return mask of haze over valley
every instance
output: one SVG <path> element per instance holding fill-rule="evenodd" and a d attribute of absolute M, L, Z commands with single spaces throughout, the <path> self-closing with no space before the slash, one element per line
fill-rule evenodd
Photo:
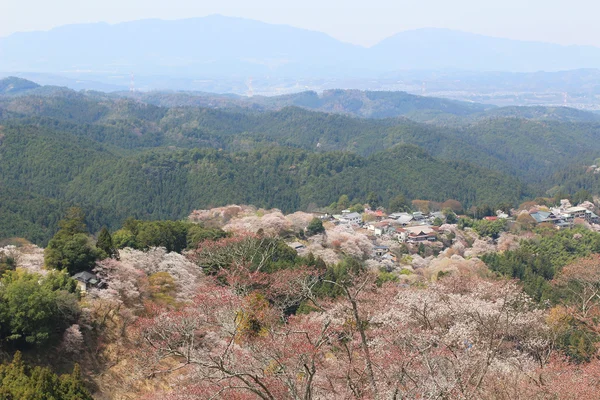
<path fill-rule="evenodd" d="M 368 48 L 342 42 L 320 32 L 240 18 L 213 15 L 208 17 L 169 21 L 154 19 L 111 24 L 101 23 L 68 25 L 47 31 L 16 33 L 0 39 L 0 76 L 16 75 L 46 84 L 105 91 L 130 90 L 180 90 L 253 95 L 275 95 L 309 90 L 352 89 L 398 91 L 499 105 L 563 105 L 583 109 L 598 110 L 600 48 L 589 46 L 567 46 L 505 39 L 443 29 L 426 28 L 398 33 Z"/>

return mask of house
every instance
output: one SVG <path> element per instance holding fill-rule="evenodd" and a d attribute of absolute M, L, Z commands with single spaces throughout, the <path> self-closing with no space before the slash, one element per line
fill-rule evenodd
<path fill-rule="evenodd" d="M 361 214 L 354 212 L 352 213 L 345 213 L 339 218 L 340 222 L 350 224 L 357 225 L 361 223 L 362 222 L 362 218 Z"/>
<path fill-rule="evenodd" d="M 397 256 L 391 253 L 386 253 L 381 257 L 383 260 L 387 260 L 395 263 L 395 262 L 399 261 L 397 259 Z"/>
<path fill-rule="evenodd" d="M 367 229 L 371 231 L 372 231 L 375 236 L 381 236 L 388 233 L 390 228 L 390 223 L 387 221 L 380 221 L 382 222 L 372 223 L 368 225 L 367 224 Z"/>
<path fill-rule="evenodd" d="M 375 246 L 373 250 L 373 255 L 377 257 L 382 257 L 389 252 L 389 247 L 387 246 Z"/>
<path fill-rule="evenodd" d="M 374 210 L 365 210 L 366 215 L 367 214 L 376 220 L 380 221 L 388 217 L 388 215 L 381 210 L 377 209 L 379 210 L 372 211 Z"/>
<path fill-rule="evenodd" d="M 585 218 L 588 211 L 586 208 L 582 207 L 570 207 L 561 212 L 563 214 L 570 217 L 571 218 L 580 218 L 584 219 Z"/>
<path fill-rule="evenodd" d="M 332 219 L 333 218 L 330 214 L 326 213 L 312 212 L 313 216 L 323 221 L 328 221 Z"/>
<path fill-rule="evenodd" d="M 437 239 L 436 232 L 437 234 L 436 228 L 432 227 L 428 225 L 422 225 L 418 226 L 414 226 L 402 228 L 397 235 L 398 240 L 401 242 L 405 242 L 410 243 L 428 241 L 436 241 Z"/>
<path fill-rule="evenodd" d="M 401 225 L 405 226 L 409 224 L 414 218 L 412 214 L 407 213 L 403 212 L 404 213 L 395 213 L 390 215 L 389 218 L 395 219 Z"/>
<path fill-rule="evenodd" d="M 426 233 L 422 231 L 418 233 L 413 233 L 409 234 L 408 238 L 406 241 L 409 243 L 419 242 L 432 241 L 436 241 L 437 239 L 435 235 L 436 234 Z"/>
<path fill-rule="evenodd" d="M 588 222 L 593 223 L 598 223 L 600 219 L 596 214 L 586 208 L 582 207 L 570 207 L 566 209 L 562 212 L 566 219 L 572 220 L 576 218 L 581 218 Z"/>
<path fill-rule="evenodd" d="M 563 228 L 572 226 L 571 225 L 568 217 L 563 217 L 552 212 L 544 211 L 537 211 L 529 214 L 537 223 L 549 223 L 554 225 L 558 228 Z"/>
<path fill-rule="evenodd" d="M 421 212 L 414 212 L 412 215 L 414 220 L 416 221 L 420 221 L 426 218 L 426 216 Z"/>
<path fill-rule="evenodd" d="M 381 259 L 382 260 L 386 260 L 392 262 L 397 262 L 397 256 L 390 252 L 390 250 L 388 246 L 374 246 L 373 250 L 372 257 Z"/>
<path fill-rule="evenodd" d="M 546 211 L 538 211 L 530 213 L 530 216 L 538 223 L 553 223 L 557 222 L 560 218 L 557 217 L 554 213 Z"/>
<path fill-rule="evenodd" d="M 72 279 L 76 280 L 78 286 L 82 293 L 86 293 L 88 289 L 96 287 L 97 288 L 102 288 L 105 284 L 95 274 L 85 271 L 84 272 L 80 272 L 72 276 Z"/>
<path fill-rule="evenodd" d="M 497 217 L 500 219 L 507 219 L 509 218 L 509 214 L 506 213 L 501 210 L 497 210 L 496 213 Z"/>

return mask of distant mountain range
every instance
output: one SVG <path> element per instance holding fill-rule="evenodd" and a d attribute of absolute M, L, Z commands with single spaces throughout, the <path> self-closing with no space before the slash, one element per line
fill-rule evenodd
<path fill-rule="evenodd" d="M 82 102 L 91 100 L 127 98 L 150 105 L 169 108 L 194 107 L 224 110 L 249 114 L 281 110 L 290 107 L 299 107 L 307 110 L 372 119 L 405 119 L 437 125 L 450 126 L 458 126 L 473 123 L 483 119 L 516 118 L 540 121 L 583 122 L 600 122 L 600 114 L 561 106 L 497 107 L 493 105 L 416 95 L 400 91 L 370 91 L 334 89 L 321 92 L 308 91 L 276 96 L 256 96 L 250 97 L 230 94 L 184 91 L 157 91 L 141 92 L 119 91 L 108 93 L 93 91 L 74 91 L 58 85 L 40 85 L 32 81 L 16 77 L 8 77 L 0 80 L 0 105 L 2 97 L 6 99 L 15 98 L 15 104 L 19 102 L 19 97 L 33 96 L 44 97 L 63 97 L 75 99 Z M 10 107 L 3 112 L 18 112 L 19 108 Z"/>
<path fill-rule="evenodd" d="M 369 48 L 343 43 L 323 33 L 281 25 L 268 24 L 252 20 L 215 15 L 206 17 L 172 21 L 154 20 L 143 20 L 111 25 L 104 23 L 69 25 L 42 32 L 16 33 L 0 40 L 0 71 L 59 73 L 81 71 L 104 75 L 134 73 L 173 76 L 272 76 L 317 77 L 370 76 L 404 70 L 441 69 L 530 72 L 539 70 L 552 71 L 581 68 L 600 68 L 600 48 L 581 46 L 569 46 L 495 38 L 443 29 L 422 29 L 398 33 Z"/>

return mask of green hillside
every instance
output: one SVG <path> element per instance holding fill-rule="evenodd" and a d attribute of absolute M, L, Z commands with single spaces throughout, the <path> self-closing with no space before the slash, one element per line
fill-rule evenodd
<path fill-rule="evenodd" d="M 1 196 L 0 221 L 4 221 L 0 236 L 24 236 L 43 244 L 55 227 L 57 213 L 70 205 L 82 205 L 94 230 L 105 224 L 116 228 L 128 216 L 146 219 L 183 218 L 193 209 L 235 203 L 254 204 L 261 207 L 276 207 L 288 212 L 313 206 L 326 206 L 346 193 L 354 200 L 364 201 L 371 190 L 377 192 L 385 202 L 401 192 L 409 198 L 423 198 L 442 201 L 452 197 L 467 205 L 488 203 L 518 202 L 528 191 L 517 179 L 468 164 L 437 160 L 418 147 L 403 144 L 365 157 L 345 152 L 314 152 L 286 147 L 272 146 L 247 152 L 228 152 L 212 149 L 171 149 L 164 147 L 137 152 L 132 152 L 82 136 L 79 131 L 62 132 L 38 125 L 9 122 L 2 129 L 4 137 L 0 146 L 0 183 L 4 189 Z M 37 235 L 32 235 L 34 224 L 42 227 Z M 51 209 L 57 209 L 42 220 L 35 216 L 44 215 Z M 27 199 L 24 203 L 15 199 Z"/>
<path fill-rule="evenodd" d="M 344 194 L 363 202 L 371 190 L 379 195 L 384 204 L 395 195 L 441 201 L 451 198 L 461 201 L 465 206 L 519 202 L 526 197 L 539 195 L 557 185 L 572 193 L 583 186 L 598 194 L 592 178 L 575 174 L 579 165 L 591 165 L 600 152 L 600 123 L 540 120 L 532 117 L 543 115 L 541 110 L 517 110 L 520 114 L 529 113 L 531 119 L 504 117 L 472 119 L 482 113 L 450 102 L 447 107 L 462 123 L 445 126 L 419 123 L 405 118 L 358 118 L 338 113 L 315 112 L 297 106 L 301 96 L 290 97 L 297 105 L 275 110 L 225 109 L 190 107 L 164 107 L 99 93 L 80 93 L 64 89 L 43 87 L 21 96 L 0 96 L 0 183 L 2 190 L 0 208 L 0 237 L 24 235 L 42 244 L 55 227 L 57 213 L 72 204 L 85 207 L 91 229 L 99 229 L 102 225 L 117 226 L 126 218 L 183 218 L 193 209 L 232 203 L 244 203 L 290 211 L 328 205 Z M 372 96 L 371 100 L 407 111 L 427 104 L 392 103 L 402 96 L 384 93 L 358 92 L 357 96 Z M 350 95 L 346 92 L 331 92 L 338 102 Z M 315 96 L 305 92 L 303 101 L 310 102 Z"/>
<path fill-rule="evenodd" d="M 29 91 L 37 88 L 41 86 L 37 84 L 28 80 L 16 77 L 8 77 L 0 80 L 0 94 L 7 95 L 13 95 L 18 94 Z"/>

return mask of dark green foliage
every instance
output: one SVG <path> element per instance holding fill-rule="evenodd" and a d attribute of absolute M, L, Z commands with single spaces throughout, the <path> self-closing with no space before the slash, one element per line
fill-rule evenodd
<path fill-rule="evenodd" d="M 571 202 L 577 204 L 577 201 L 581 199 L 589 200 L 588 194 L 600 195 L 600 174 L 595 172 L 595 168 L 583 167 L 578 162 L 578 165 L 563 169 L 552 176 L 547 182 L 547 186 L 560 185 L 552 189 L 559 191 L 555 197 L 566 196 L 562 198 L 570 198 L 569 193 L 576 193 Z"/>
<path fill-rule="evenodd" d="M 381 199 L 379 195 L 378 195 L 374 192 L 369 192 L 366 198 L 366 202 L 372 210 L 374 210 L 381 206 Z"/>
<path fill-rule="evenodd" d="M 317 234 L 322 233 L 326 230 L 325 229 L 321 220 L 320 219 L 315 217 L 311 220 L 306 229 L 306 233 L 310 236 Z"/>
<path fill-rule="evenodd" d="M 394 273 L 385 271 L 380 271 L 378 274 L 376 281 L 377 286 L 381 287 L 384 284 L 388 282 L 398 282 L 399 280 L 398 275 Z"/>
<path fill-rule="evenodd" d="M 67 138 L 65 133 L 46 132 L 43 127 L 31 127 L 27 125 L 7 129 L 7 140 L 0 147 L 0 186 L 5 181 L 18 196 L 41 196 L 39 203 L 25 208 L 11 199 L 8 203 L 11 208 L 4 211 L 5 203 L 0 202 L 0 221 L 6 220 L 9 227 L 17 221 L 17 226 L 6 231 L 10 236 L 25 236 L 43 244 L 44 240 L 30 234 L 38 224 L 48 226 L 47 232 L 56 227 L 56 213 L 47 202 L 56 202 L 63 208 L 66 202 L 83 205 L 92 231 L 104 225 L 114 230 L 128 215 L 140 219 L 178 219 L 186 217 L 194 209 L 233 203 L 279 208 L 286 212 L 305 209 L 311 204 L 324 206 L 338 200 L 345 193 L 353 193 L 353 199 L 365 199 L 370 192 L 378 193 L 385 205 L 395 193 L 403 192 L 409 198 L 424 198 L 439 201 L 454 198 L 469 206 L 476 201 L 495 203 L 503 201 L 518 202 L 528 191 L 517 180 L 464 163 L 439 161 L 415 146 L 398 146 L 366 158 L 349 153 L 320 153 L 277 147 L 244 153 L 231 154 L 213 150 L 165 150 L 126 155 L 102 147 L 96 142 L 80 137 Z M 342 199 L 340 206 L 351 206 L 350 199 Z M 25 218 L 29 215 L 40 216 L 32 223 Z M 32 207 L 44 207 L 32 212 Z M 18 193 L 26 187 L 28 192 Z"/>
<path fill-rule="evenodd" d="M 40 87 L 40 85 L 28 80 L 12 76 L 0 80 L 0 94 L 8 94 L 12 95 L 22 93 Z"/>
<path fill-rule="evenodd" d="M 110 233 L 106 227 L 103 227 L 99 234 L 98 233 L 98 238 L 96 243 L 96 247 L 104 252 L 108 257 L 118 259 L 118 251 L 113 242 L 112 237 Z"/>
<path fill-rule="evenodd" d="M 0 255 L 0 277 L 7 271 L 11 271 L 16 269 L 16 262 L 15 258 L 9 255 L 1 254 Z"/>
<path fill-rule="evenodd" d="M 188 227 L 187 238 L 187 247 L 190 249 L 196 248 L 198 244 L 206 240 L 214 241 L 223 238 L 228 237 L 228 233 L 218 228 L 207 228 L 202 226 L 198 224 L 193 224 Z"/>
<path fill-rule="evenodd" d="M 489 221 L 484 219 L 482 220 L 474 221 L 472 228 L 481 236 L 484 237 L 489 237 L 493 239 L 497 239 L 499 237 L 500 233 L 506 230 L 507 222 L 505 219 L 500 219 L 493 221 Z"/>
<path fill-rule="evenodd" d="M 484 255 L 482 259 L 491 269 L 504 275 L 522 280 L 525 292 L 538 301 L 549 299 L 553 301 L 559 301 L 559 295 L 549 283 L 561 268 L 578 258 L 587 256 L 592 253 L 600 253 L 600 233 L 595 232 L 580 228 L 557 231 L 550 228 L 541 230 L 536 239 L 523 241 L 520 248 L 516 250 Z"/>
<path fill-rule="evenodd" d="M 256 235 L 245 235 L 219 240 L 206 246 L 200 246 L 194 257 L 198 265 L 208 274 L 216 275 L 235 266 L 246 268 L 251 272 L 259 271 L 269 273 L 285 269 L 291 269 L 305 265 L 305 259 L 298 256 L 296 251 L 279 238 Z"/>
<path fill-rule="evenodd" d="M 225 232 L 220 229 L 210 228 L 205 228 L 200 225 L 189 222 L 181 221 L 144 221 L 130 218 L 125 221 L 122 229 L 114 233 L 114 245 L 118 248 L 130 247 L 135 249 L 146 250 L 152 247 L 163 247 L 170 252 L 181 252 L 187 248 L 194 248 L 201 242 L 205 240 L 215 240 L 228 236 Z"/>
<path fill-rule="evenodd" d="M 578 363 L 589 362 L 595 355 L 597 350 L 596 345 L 600 339 L 600 336 L 583 323 L 577 321 L 568 317 L 566 322 L 569 328 L 558 336 L 556 346 L 561 350 L 572 360 Z"/>
<path fill-rule="evenodd" d="M 49 368 L 35 367 L 31 367 L 25 364 L 21 357 L 21 353 L 17 351 L 11 363 L 0 365 L 0 398 L 8 400 L 15 400 L 19 399 L 26 400 L 92 400 L 93 398 L 86 389 L 81 379 L 79 366 L 76 364 L 71 374 L 59 376 L 53 373 Z"/>
<path fill-rule="evenodd" d="M 443 212 L 446 218 L 446 223 L 450 224 L 454 224 L 457 223 L 458 219 L 456 215 L 452 210 L 447 209 L 443 211 Z"/>
<path fill-rule="evenodd" d="M 388 212 L 392 213 L 399 212 L 403 212 L 410 211 L 410 204 L 407 200 L 404 195 L 400 194 L 395 196 L 389 201 Z"/>
<path fill-rule="evenodd" d="M 580 204 L 586 201 L 594 202 L 593 201 L 593 197 L 591 193 L 587 190 L 585 189 L 581 189 L 575 193 L 571 198 L 572 203 L 577 204 L 575 205 Z"/>
<path fill-rule="evenodd" d="M 71 274 L 79 272 L 93 269 L 97 260 L 104 258 L 107 256 L 103 251 L 95 246 L 91 238 L 86 232 L 85 218 L 81 209 L 77 208 L 69 209 L 65 218 L 59 222 L 60 229 L 50 241 L 45 251 L 44 256 L 45 263 L 47 267 L 60 270 L 65 269 Z"/>
<path fill-rule="evenodd" d="M 495 118 L 481 121 L 460 130 L 459 136 L 479 148 L 485 148 L 489 156 L 498 158 L 497 165 L 499 169 L 521 177 L 530 182 L 539 182 L 545 178 L 549 178 L 556 172 L 567 167 L 575 161 L 587 160 L 591 161 L 597 156 L 599 148 L 598 133 L 600 125 L 596 122 L 592 123 L 577 123 L 550 121 L 536 121 L 514 118 Z"/>
<path fill-rule="evenodd" d="M 45 276 L 18 271 L 7 271 L 0 280 L 0 339 L 5 342 L 10 342 L 20 347 L 26 344 L 43 344 L 49 340 L 60 337 L 65 328 L 76 321 L 79 311 L 76 283 L 63 272 L 52 272 Z"/>
<path fill-rule="evenodd" d="M 350 207 L 350 201 L 348 195 L 344 194 L 340 196 L 337 202 L 337 208 L 338 210 L 342 210 L 346 209 Z"/>

